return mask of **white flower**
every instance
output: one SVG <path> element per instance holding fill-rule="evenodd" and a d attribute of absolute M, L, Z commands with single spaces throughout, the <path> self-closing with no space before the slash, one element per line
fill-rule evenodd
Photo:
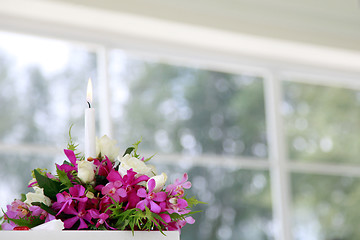
<path fill-rule="evenodd" d="M 35 192 L 30 192 L 26 194 L 26 199 L 27 200 L 23 201 L 29 205 L 30 205 L 34 202 L 41 202 L 50 207 L 51 201 L 48 197 L 44 195 L 44 188 L 34 187 Z"/>
<path fill-rule="evenodd" d="M 156 180 L 155 181 L 155 185 L 156 183 L 154 190 L 153 188 L 153 192 L 157 192 L 161 191 L 165 184 L 167 179 L 167 177 L 166 173 L 163 172 L 161 175 L 158 175 L 150 178 L 146 184 L 146 187 L 149 191 L 148 186 L 148 182 L 152 179 Z"/>
<path fill-rule="evenodd" d="M 90 162 L 86 160 L 82 161 L 77 161 L 78 167 L 78 177 L 85 183 L 89 183 L 93 181 L 95 176 L 94 167 L 93 163 Z"/>
<path fill-rule="evenodd" d="M 98 155 L 101 154 L 101 156 L 107 156 L 111 162 L 114 162 L 116 158 L 117 158 L 119 154 L 120 149 L 121 148 L 116 146 L 117 142 L 118 141 L 110 139 L 107 135 L 105 135 L 99 139 L 97 137 L 96 142 L 96 156 L 100 156 Z"/>
<path fill-rule="evenodd" d="M 119 167 L 119 172 L 121 176 L 123 176 L 127 174 L 127 170 L 132 169 L 137 173 L 137 177 L 142 175 L 146 175 L 150 177 L 154 176 L 156 174 L 154 174 L 156 170 L 154 167 L 154 166 L 149 165 L 149 166 L 145 164 L 142 160 L 138 159 L 139 158 L 132 157 L 128 154 L 125 155 L 125 156 L 120 159 L 119 159 L 121 163 Z"/>

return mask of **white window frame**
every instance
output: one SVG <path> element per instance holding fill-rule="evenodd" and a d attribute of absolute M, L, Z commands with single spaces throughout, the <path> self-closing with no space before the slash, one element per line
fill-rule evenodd
<path fill-rule="evenodd" d="M 360 176 L 360 165 L 313 163 L 300 163 L 287 159 L 281 112 L 282 82 L 285 76 L 311 75 L 309 84 L 316 84 L 345 87 L 353 89 L 360 89 L 360 54 L 340 49 L 334 49 L 297 43 L 258 37 L 153 19 L 122 13 L 118 13 L 58 2 L 41 0 L 3 0 L 0 10 L 0 30 L 24 33 L 41 36 L 67 40 L 87 45 L 96 50 L 98 58 L 98 79 L 100 95 L 99 103 L 101 116 L 100 134 L 112 135 L 112 125 L 110 104 L 111 100 L 108 75 L 108 54 L 110 49 L 119 48 L 131 53 L 140 55 L 145 58 L 149 56 L 169 62 L 185 65 L 194 64 L 210 69 L 242 74 L 246 73 L 257 74 L 264 77 L 269 158 L 255 161 L 240 157 L 236 161 L 229 159 L 231 165 L 248 169 L 263 169 L 270 170 L 275 232 L 275 240 L 292 240 L 291 214 L 290 177 L 291 172 L 312 173 L 341 176 Z M 36 147 L 24 146 L 15 150 L 31 151 L 36 152 L 42 150 Z M 8 151 L 11 147 L 0 145 L 0 151 Z M 200 158 L 199 165 L 203 162 Z"/>

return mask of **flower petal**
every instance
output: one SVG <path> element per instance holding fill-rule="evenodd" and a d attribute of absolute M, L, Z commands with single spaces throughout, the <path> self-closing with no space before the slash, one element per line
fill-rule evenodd
<path fill-rule="evenodd" d="M 159 214 L 160 217 L 167 223 L 171 222 L 171 218 L 169 214 Z"/>
<path fill-rule="evenodd" d="M 185 209 L 188 205 L 187 201 L 183 199 L 178 199 L 177 202 L 178 207 L 182 209 Z"/>
<path fill-rule="evenodd" d="M 116 192 L 120 197 L 124 197 L 123 198 L 127 196 L 127 193 L 125 189 L 121 188 L 119 188 Z"/>
<path fill-rule="evenodd" d="M 137 194 L 138 196 L 143 198 L 147 197 L 147 193 L 145 189 L 143 188 L 139 188 L 137 192 Z"/>
<path fill-rule="evenodd" d="M 74 217 L 69 219 L 66 219 L 64 222 L 64 227 L 67 229 L 69 229 L 78 221 L 79 217 L 77 216 Z"/>
<path fill-rule="evenodd" d="M 150 210 L 155 213 L 160 213 L 161 209 L 161 207 L 153 201 L 150 201 Z"/>
<path fill-rule="evenodd" d="M 145 210 L 145 206 L 148 205 L 148 200 L 146 199 L 143 200 L 138 202 L 136 206 L 136 208 L 138 208 L 142 210 L 143 212 Z"/>
<path fill-rule="evenodd" d="M 107 178 L 110 182 L 121 181 L 123 180 L 121 176 L 118 171 L 117 171 L 113 169 L 109 174 L 107 177 Z"/>
<path fill-rule="evenodd" d="M 187 223 L 191 224 L 195 223 L 195 219 L 193 217 L 189 216 L 190 217 L 186 217 L 185 219 Z"/>
<path fill-rule="evenodd" d="M 80 224 L 78 228 L 79 229 L 87 229 L 88 227 L 88 226 L 82 218 L 79 218 L 80 222 Z"/>
<path fill-rule="evenodd" d="M 156 185 L 156 183 L 154 179 L 150 179 L 147 183 L 148 191 L 151 192 L 152 192 Z"/>
<path fill-rule="evenodd" d="M 154 201 L 161 202 L 166 200 L 167 196 L 168 195 L 164 192 L 158 192 L 153 199 Z"/>
<path fill-rule="evenodd" d="M 74 166 L 76 166 L 76 159 L 77 161 L 75 154 L 72 150 L 64 149 L 64 152 L 67 157 Z"/>

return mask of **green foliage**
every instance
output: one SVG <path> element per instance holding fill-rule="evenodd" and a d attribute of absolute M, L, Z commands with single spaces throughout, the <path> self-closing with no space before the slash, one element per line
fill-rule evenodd
<path fill-rule="evenodd" d="M 116 202 L 107 209 L 112 212 L 110 216 L 110 221 L 112 222 L 112 226 L 120 230 L 130 230 L 133 232 L 136 230 L 145 230 L 149 231 L 152 230 L 157 229 L 163 233 L 163 229 L 159 223 L 167 224 L 158 214 L 151 212 L 149 208 L 145 207 L 145 211 L 141 211 L 141 210 L 137 208 L 129 209 L 124 211 L 121 204 Z"/>
<path fill-rule="evenodd" d="M 153 154 L 153 155 L 143 160 L 145 162 L 147 162 L 151 160 L 156 154 Z"/>
<path fill-rule="evenodd" d="M 41 224 L 45 221 L 38 216 L 36 216 L 26 217 L 18 219 L 9 218 L 6 214 L 6 213 L 3 214 L 7 217 L 7 221 L 11 221 L 18 225 L 19 226 L 25 226 L 31 228 L 32 228 Z"/>
<path fill-rule="evenodd" d="M 69 129 L 69 141 L 68 139 L 67 149 L 72 150 L 74 152 L 77 159 L 82 160 L 84 159 L 84 156 L 79 152 L 77 152 L 77 147 L 80 145 L 76 143 L 75 142 L 71 134 L 71 130 L 73 126 L 73 125 L 72 123 Z"/>
<path fill-rule="evenodd" d="M 124 157 L 127 153 L 128 154 L 130 155 L 132 152 L 132 156 L 138 158 L 141 156 L 137 153 L 139 145 L 142 141 L 142 137 L 140 140 L 134 143 L 132 147 L 127 148 L 124 154 L 123 155 Z M 151 160 L 156 154 L 153 155 L 143 160 L 145 162 L 147 162 Z"/>
<path fill-rule="evenodd" d="M 128 154 L 130 155 L 133 151 L 135 148 L 134 147 L 130 147 L 128 148 L 127 148 L 123 155 L 124 156 Z"/>
<path fill-rule="evenodd" d="M 62 189 L 62 191 L 69 189 L 71 187 L 73 187 L 73 185 L 66 173 L 67 172 L 57 169 L 57 175 L 60 181 L 65 187 L 67 189 Z"/>
<path fill-rule="evenodd" d="M 23 194 L 21 194 L 21 199 L 20 199 L 23 203 L 26 199 L 26 194 L 21 193 Z"/>
<path fill-rule="evenodd" d="M 57 181 L 51 179 L 41 174 L 35 169 L 34 172 L 35 177 L 38 183 L 39 187 L 44 189 L 44 195 L 48 197 L 52 200 L 56 201 L 56 194 L 60 192 L 63 188 L 61 183 Z"/>
<path fill-rule="evenodd" d="M 190 198 L 185 198 L 187 197 L 183 198 L 187 201 L 188 205 L 189 208 L 193 208 L 195 206 L 199 204 L 208 204 L 204 202 L 202 202 L 197 200 L 195 196 L 194 196 Z"/>
<path fill-rule="evenodd" d="M 137 153 L 139 144 L 142 142 L 142 137 L 141 139 L 133 144 L 133 156 L 137 158 L 138 158 L 141 156 Z"/>

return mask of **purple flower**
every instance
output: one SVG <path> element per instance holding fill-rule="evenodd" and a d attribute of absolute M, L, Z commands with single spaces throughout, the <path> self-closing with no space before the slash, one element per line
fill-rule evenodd
<path fill-rule="evenodd" d="M 30 206 L 29 209 L 31 211 L 31 215 L 34 216 L 39 216 L 39 218 L 43 220 L 45 219 L 45 222 L 51 221 L 51 220 L 55 219 L 55 216 L 49 214 L 44 210 L 42 209 L 38 206 Z"/>
<path fill-rule="evenodd" d="M 97 167 L 97 173 L 98 175 L 107 177 L 109 173 L 110 173 L 113 168 L 111 161 L 109 160 L 107 156 L 105 156 L 105 159 L 101 161 L 97 159 L 94 159 L 94 165 L 98 166 Z"/>
<path fill-rule="evenodd" d="M 64 152 L 67 157 L 73 166 L 69 165 L 65 163 L 64 163 L 61 165 L 56 164 L 58 169 L 66 172 L 66 173 L 70 172 L 74 170 L 77 171 L 77 167 L 76 160 L 77 160 L 75 154 L 72 150 L 64 149 Z"/>
<path fill-rule="evenodd" d="M 154 189 L 156 184 L 154 179 L 150 179 L 148 182 L 148 188 L 149 192 L 147 193 L 145 189 L 146 188 L 142 188 L 138 189 L 137 195 L 142 198 L 144 198 L 144 199 L 137 203 L 136 208 L 140 208 L 143 212 L 147 206 L 151 211 L 155 213 L 160 213 L 161 211 L 161 207 L 156 203 L 154 202 L 162 202 L 166 200 L 167 196 L 168 195 L 164 192 L 159 192 L 157 193 L 153 192 L 153 188 Z"/>
<path fill-rule="evenodd" d="M 85 221 L 85 220 L 90 223 L 93 224 L 91 221 L 92 218 L 89 212 L 85 209 L 86 205 L 86 203 L 84 202 L 79 202 L 77 206 L 77 210 L 72 206 L 70 206 L 64 209 L 64 213 L 72 215 L 76 215 L 74 217 L 64 220 L 64 226 L 66 229 L 70 229 L 76 222 L 80 221 L 80 223 L 78 229 L 84 229 L 88 228 L 88 226 Z"/>
<path fill-rule="evenodd" d="M 76 185 L 73 187 L 69 188 L 69 193 L 68 193 L 64 191 L 63 193 L 59 193 L 56 195 L 57 199 L 57 202 L 54 203 L 53 206 L 55 209 L 58 208 L 60 209 L 58 213 L 56 214 L 58 215 L 67 208 L 70 207 L 73 202 L 73 200 L 76 200 L 80 202 L 85 202 L 89 199 L 85 196 L 85 188 L 81 185 Z"/>
<path fill-rule="evenodd" d="M 167 199 L 167 201 L 161 203 L 160 206 L 168 212 L 169 214 L 176 213 L 181 214 L 179 215 L 185 214 L 190 212 L 190 210 L 187 210 L 188 205 L 187 201 L 181 198 L 171 197 L 173 198 Z"/>
<path fill-rule="evenodd" d="M 104 196 L 105 195 L 112 197 L 116 202 L 119 202 L 121 197 L 123 198 L 127 196 L 126 191 L 125 189 L 121 188 L 122 187 L 122 183 L 119 181 L 115 181 L 117 182 L 111 182 L 107 183 L 102 189 L 101 192 Z"/>
<path fill-rule="evenodd" d="M 182 227 L 184 227 L 187 223 L 190 224 L 196 223 L 195 222 L 194 218 L 190 217 L 186 217 L 185 220 L 180 220 L 172 222 L 169 223 L 168 226 L 167 225 L 169 231 L 173 231 L 176 230 L 180 231 Z"/>
<path fill-rule="evenodd" d="M 105 213 L 99 213 L 99 211 L 94 209 L 90 209 L 89 212 L 92 218 L 97 219 L 98 219 L 95 226 L 97 229 L 100 225 L 104 224 L 108 229 L 116 230 L 116 229 L 110 226 L 106 221 L 109 217 L 109 215 Z"/>
<path fill-rule="evenodd" d="M 26 217 L 30 212 L 27 204 L 19 200 L 15 200 L 10 204 L 12 205 L 7 205 L 7 211 L 6 213 L 9 218 L 19 219 L 20 218 Z"/>
<path fill-rule="evenodd" d="M 191 184 L 188 180 L 188 176 L 186 172 L 183 176 L 183 177 L 181 180 L 177 179 L 175 180 L 174 184 L 171 184 L 167 186 L 166 191 L 167 193 L 168 191 L 169 195 L 182 197 L 184 194 L 184 189 L 188 189 L 191 188 Z"/>
<path fill-rule="evenodd" d="M 123 184 L 122 188 L 125 189 L 127 197 L 123 200 L 128 202 L 126 206 L 125 205 L 125 210 L 136 207 L 136 204 L 140 201 L 140 197 L 137 194 L 137 190 L 140 188 L 139 183 L 144 181 L 148 181 L 149 177 L 145 175 L 136 178 L 137 173 L 131 169 L 127 170 L 127 174 L 122 177 L 121 176 L 119 172 L 115 171 L 113 171 L 109 174 L 108 179 L 110 181 L 120 180 Z"/>

